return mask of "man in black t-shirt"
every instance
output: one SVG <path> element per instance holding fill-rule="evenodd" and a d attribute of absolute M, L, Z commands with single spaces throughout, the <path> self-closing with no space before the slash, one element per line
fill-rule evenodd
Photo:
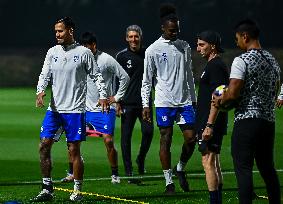
<path fill-rule="evenodd" d="M 131 157 L 131 141 L 133 129 L 137 118 L 139 119 L 141 126 L 142 139 L 140 147 L 139 153 L 136 159 L 139 174 L 144 174 L 145 172 L 144 164 L 146 155 L 149 150 L 153 136 L 153 124 L 143 120 L 142 117 L 142 109 L 141 89 L 144 66 L 144 62 L 145 50 L 141 45 L 142 35 L 142 31 L 140 27 L 136 25 L 130 25 L 126 30 L 126 40 L 128 43 L 128 47 L 117 54 L 116 59 L 126 71 L 130 78 L 130 82 L 126 92 L 120 104 L 117 104 L 116 114 L 121 117 L 121 144 L 122 154 L 125 170 L 127 176 L 133 176 L 133 171 Z M 128 183 L 136 183 L 137 180 L 130 179 Z M 153 121 L 152 118 L 152 113 L 151 116 L 151 121 Z"/>
<path fill-rule="evenodd" d="M 199 143 L 199 150 L 202 155 L 202 164 L 204 168 L 206 176 L 206 180 L 210 196 L 210 203 L 214 203 L 216 204 L 221 203 L 222 198 L 221 191 L 222 191 L 223 179 L 220 166 L 219 156 L 223 137 L 227 132 L 228 115 L 227 112 L 219 112 L 215 107 L 211 105 L 212 92 L 220 85 L 227 85 L 229 82 L 229 75 L 226 66 L 218 54 L 223 52 L 221 46 L 221 39 L 219 34 L 213 31 L 203 31 L 197 37 L 197 52 L 199 52 L 201 56 L 207 60 L 207 64 L 204 68 L 200 81 L 198 95 L 196 117 L 196 124 L 195 128 Z"/>

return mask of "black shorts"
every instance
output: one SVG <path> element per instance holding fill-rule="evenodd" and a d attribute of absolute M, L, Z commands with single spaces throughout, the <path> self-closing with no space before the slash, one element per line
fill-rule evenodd
<path fill-rule="evenodd" d="M 202 135 L 203 130 L 198 133 L 198 139 L 199 151 L 202 152 L 205 150 L 203 149 L 208 149 L 208 150 L 217 154 L 220 154 L 221 149 L 222 145 L 222 141 L 223 141 L 224 134 L 220 134 L 216 132 L 217 133 L 213 133 L 213 136 L 207 141 L 201 141 Z"/>

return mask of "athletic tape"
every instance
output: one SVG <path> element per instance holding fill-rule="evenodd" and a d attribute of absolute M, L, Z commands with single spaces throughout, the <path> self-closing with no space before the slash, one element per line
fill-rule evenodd
<path fill-rule="evenodd" d="M 79 193 L 82 195 L 87 195 L 91 196 L 102 197 L 108 199 L 121 201 L 135 203 L 144 204 L 148 204 L 150 203 L 146 203 L 141 201 L 137 201 L 125 199 L 116 197 L 103 195 L 95 193 L 81 192 Z M 54 187 L 55 190 L 67 192 L 71 193 L 75 191 L 73 190 L 62 188 Z"/>

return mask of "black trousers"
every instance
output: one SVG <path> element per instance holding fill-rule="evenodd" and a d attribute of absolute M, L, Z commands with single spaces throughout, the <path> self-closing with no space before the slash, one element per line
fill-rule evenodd
<path fill-rule="evenodd" d="M 280 195 L 280 186 L 278 177 L 274 165 L 274 154 L 273 156 L 274 149 L 275 127 L 275 123 L 266 120 L 254 118 L 239 120 L 241 121 L 235 122 L 232 137 L 232 143 L 231 148 L 235 172 L 237 180 L 238 185 L 239 197 L 240 204 L 252 204 L 253 182 L 253 172 L 252 174 L 254 159 L 261 175 L 265 183 L 269 199 L 269 203 L 276 204 L 280 204 L 281 200 Z"/>
<path fill-rule="evenodd" d="M 144 161 L 147 153 L 149 150 L 152 141 L 153 135 L 154 125 L 153 127 L 152 109 L 151 112 L 151 123 L 142 120 L 142 108 L 135 108 L 125 107 L 123 108 L 124 112 L 121 117 L 121 146 L 123 161 L 125 169 L 126 174 L 128 175 L 132 174 L 132 170 L 131 149 L 131 141 L 132 137 L 133 129 L 135 125 L 137 118 L 139 119 L 141 125 L 141 129 L 142 137 L 138 157 L 140 161 Z M 136 138 L 139 135 L 135 135 Z"/>

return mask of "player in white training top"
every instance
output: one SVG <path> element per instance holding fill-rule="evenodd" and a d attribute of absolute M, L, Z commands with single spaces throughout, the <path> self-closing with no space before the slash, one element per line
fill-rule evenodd
<path fill-rule="evenodd" d="M 51 160 L 51 151 L 55 136 L 57 131 L 62 127 L 66 133 L 66 137 L 69 148 L 69 152 L 73 161 L 74 177 L 74 192 L 70 195 L 70 200 L 77 201 L 82 199 L 81 191 L 83 178 L 83 163 L 80 156 L 80 147 L 81 141 L 85 140 L 85 106 L 87 86 L 87 76 L 90 76 L 96 84 L 100 95 L 99 103 L 103 111 L 108 111 L 109 107 L 107 100 L 105 85 L 101 74 L 97 66 L 93 55 L 90 50 L 76 43 L 74 39 L 74 33 L 75 25 L 71 18 L 66 17 L 55 22 L 55 33 L 58 44 L 48 50 L 40 76 L 37 87 L 37 92 L 36 107 L 44 107 L 44 102 L 45 90 L 48 84 L 51 83 L 51 100 L 41 127 L 39 151 L 40 155 L 40 162 L 42 177 L 42 191 L 30 201 L 35 202 L 49 201 L 53 199 L 53 186 L 51 176 L 52 163 Z"/>
<path fill-rule="evenodd" d="M 179 27 L 179 22 L 175 8 L 171 5 L 163 5 L 160 12 L 161 22 L 162 36 L 147 48 L 145 55 L 144 72 L 141 92 L 143 107 L 143 119 L 150 120 L 149 98 L 153 80 L 155 85 L 155 99 L 154 103 L 156 107 L 156 118 L 160 133 L 160 158 L 166 182 L 166 188 L 165 193 L 170 194 L 175 193 L 175 187 L 172 179 L 171 158 L 170 148 L 172 140 L 174 120 L 179 125 L 182 131 L 184 139 L 180 161 L 177 166 L 177 171 L 181 187 L 185 191 L 190 191 L 187 183 L 184 170 L 185 163 L 181 161 L 187 161 L 191 156 L 193 152 L 195 144 L 195 140 L 193 128 L 195 121 L 195 111 L 193 106 L 196 102 L 196 98 L 191 61 L 191 49 L 187 42 L 178 39 Z"/>
<path fill-rule="evenodd" d="M 106 88 L 108 97 L 111 104 L 110 109 L 108 113 L 103 113 L 102 108 L 96 106 L 99 100 L 99 92 L 97 88 L 90 77 L 88 77 L 87 88 L 86 108 L 86 112 L 87 134 L 93 132 L 103 137 L 105 145 L 107 150 L 107 154 L 110 164 L 112 172 L 111 181 L 114 184 L 120 183 L 120 180 L 118 172 L 118 156 L 117 151 L 114 145 L 114 134 L 116 114 L 116 102 L 119 102 L 123 97 L 126 91 L 130 79 L 127 73 L 121 66 L 113 57 L 106 53 L 98 50 L 97 45 L 97 40 L 95 34 L 90 32 L 86 32 L 81 35 L 80 43 L 91 50 L 96 60 L 100 71 L 105 81 Z M 69 164 L 69 171 L 66 177 L 61 181 L 65 182 L 69 182 L 73 180 L 73 175 L 72 162 L 70 159 Z M 119 79 L 119 88 L 116 94 L 116 87 L 115 78 Z"/>

